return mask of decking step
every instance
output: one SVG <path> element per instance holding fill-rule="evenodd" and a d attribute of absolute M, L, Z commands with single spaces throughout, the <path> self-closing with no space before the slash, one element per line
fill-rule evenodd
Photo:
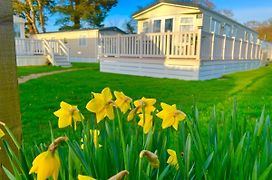
<path fill-rule="evenodd" d="M 55 55 L 54 58 L 55 58 L 55 62 L 57 66 L 67 67 L 71 67 L 71 64 L 68 60 L 66 56 Z"/>

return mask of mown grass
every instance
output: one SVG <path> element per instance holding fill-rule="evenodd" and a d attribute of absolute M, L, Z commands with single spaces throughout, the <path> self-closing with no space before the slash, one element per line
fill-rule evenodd
<path fill-rule="evenodd" d="M 36 66 L 18 67 L 17 70 L 17 75 L 18 77 L 25 76 L 32 74 L 47 72 L 51 72 L 54 71 L 70 69 L 83 68 L 97 67 L 98 69 L 98 64 L 94 64 L 90 66 L 89 64 L 83 63 L 72 63 L 72 67 L 67 68 L 58 66 L 53 66 L 49 65 L 47 66 Z"/>
<path fill-rule="evenodd" d="M 165 102 L 171 104 L 175 103 L 182 110 L 189 114 L 191 113 L 191 109 L 194 104 L 198 106 L 201 116 L 204 117 L 203 121 L 208 121 L 211 114 L 211 110 L 215 104 L 219 111 L 224 111 L 227 116 L 231 111 L 234 97 L 237 99 L 239 112 L 238 119 L 245 119 L 252 121 L 259 117 L 263 106 L 265 105 L 269 115 L 271 107 L 272 66 L 264 67 L 257 70 L 237 73 L 225 76 L 221 78 L 207 81 L 186 81 L 170 79 L 164 79 L 113 74 L 99 72 L 97 64 L 84 65 L 89 68 L 75 71 L 52 75 L 33 80 L 20 85 L 21 110 L 22 114 L 23 132 L 23 141 L 26 146 L 31 147 L 34 143 L 50 142 L 50 133 L 49 122 L 52 123 L 53 131 L 57 131 L 57 119 L 53 114 L 59 107 L 59 103 L 62 101 L 77 105 L 84 114 L 91 114 L 86 111 L 85 105 L 91 98 L 91 92 L 100 92 L 103 88 L 108 86 L 113 90 L 120 90 L 135 100 L 143 96 L 156 98 L 160 102 Z M 203 126 L 200 131 L 207 132 L 207 126 Z M 62 134 L 61 129 L 56 132 Z"/>

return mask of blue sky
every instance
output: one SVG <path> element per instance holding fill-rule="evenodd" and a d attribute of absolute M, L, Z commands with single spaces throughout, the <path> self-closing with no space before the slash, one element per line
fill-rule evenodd
<path fill-rule="evenodd" d="M 234 19 L 242 23 L 252 20 L 263 21 L 269 19 L 267 18 L 272 18 L 272 0 L 212 0 L 215 4 L 217 9 L 228 9 L 233 11 L 234 15 Z M 108 15 L 108 16 L 105 20 L 104 24 L 107 26 L 117 26 L 121 27 L 126 20 L 130 18 L 131 14 L 138 10 L 138 7 L 144 7 L 152 2 L 154 0 L 119 0 L 119 1 L 116 7 L 112 8 Z M 52 25 L 55 23 L 48 23 L 47 31 L 53 31 L 58 30 L 59 27 Z M 52 17 L 52 22 L 56 18 Z"/>

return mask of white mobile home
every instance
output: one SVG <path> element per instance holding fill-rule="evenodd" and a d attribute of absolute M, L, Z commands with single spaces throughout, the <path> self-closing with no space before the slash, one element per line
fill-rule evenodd
<path fill-rule="evenodd" d="M 162 0 L 147 7 L 135 13 L 133 17 L 138 23 L 138 33 L 130 35 L 104 36 L 101 38 L 102 52 L 100 59 L 100 70 L 104 72 L 109 72 L 144 76 L 173 78 L 191 80 L 200 80 L 216 78 L 228 73 L 258 68 L 261 64 L 260 60 L 261 54 L 260 42 L 258 39 L 258 33 L 251 29 L 231 19 L 201 5 L 166 0 Z"/>
<path fill-rule="evenodd" d="M 60 31 L 44 33 L 33 35 L 32 38 L 36 39 L 55 40 L 59 40 L 63 42 L 69 49 L 70 53 L 70 61 L 73 62 L 98 62 L 99 51 L 98 44 L 99 37 L 105 35 L 111 35 L 125 34 L 125 32 L 116 27 L 106 27 L 104 28 L 89 29 L 85 29 L 66 31 Z"/>
<path fill-rule="evenodd" d="M 22 18 L 14 15 L 13 18 L 14 28 L 15 38 L 25 38 L 25 20 Z"/>

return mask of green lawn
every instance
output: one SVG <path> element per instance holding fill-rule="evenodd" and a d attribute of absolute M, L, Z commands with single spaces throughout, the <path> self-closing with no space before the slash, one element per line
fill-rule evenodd
<path fill-rule="evenodd" d="M 100 92 L 103 88 L 107 86 L 114 90 L 120 90 L 134 99 L 140 98 L 143 96 L 156 98 L 158 102 L 177 103 L 178 107 L 190 115 L 192 105 L 196 104 L 200 111 L 201 116 L 205 117 L 204 121 L 208 121 L 214 104 L 217 109 L 224 111 L 226 115 L 230 114 L 234 98 L 238 100 L 239 118 L 242 119 L 246 118 L 248 121 L 252 121 L 259 116 L 263 106 L 265 105 L 268 113 L 270 113 L 272 96 L 272 66 L 264 67 L 257 70 L 237 73 L 225 76 L 219 79 L 204 81 L 186 81 L 170 79 L 165 79 L 142 77 L 104 73 L 99 72 L 97 64 L 75 64 L 74 67 L 85 67 L 76 71 L 57 74 L 36 79 L 20 85 L 21 110 L 22 114 L 23 132 L 23 139 L 25 144 L 29 147 L 35 143 L 49 142 L 50 136 L 49 122 L 51 122 L 53 127 L 54 132 L 61 133 L 57 128 L 57 119 L 52 113 L 59 108 L 59 104 L 62 100 L 78 106 L 87 117 L 91 114 L 86 111 L 85 106 L 91 97 L 91 92 Z M 25 71 L 29 74 L 33 72 L 42 72 L 35 68 L 31 67 L 26 70 L 19 68 L 19 74 Z M 54 67 L 38 67 L 42 69 L 50 71 L 57 69 Z M 205 126 L 201 131 L 206 131 Z"/>
<path fill-rule="evenodd" d="M 17 70 L 17 76 L 19 77 L 28 75 L 36 73 L 50 72 L 53 71 L 64 70 L 68 69 L 83 68 L 90 68 L 90 65 L 85 63 L 73 63 L 72 66 L 73 67 L 65 68 L 57 66 L 50 66 L 52 65 L 44 66 L 36 66 L 18 67 Z M 98 64 L 91 66 L 92 67 L 98 68 Z"/>

